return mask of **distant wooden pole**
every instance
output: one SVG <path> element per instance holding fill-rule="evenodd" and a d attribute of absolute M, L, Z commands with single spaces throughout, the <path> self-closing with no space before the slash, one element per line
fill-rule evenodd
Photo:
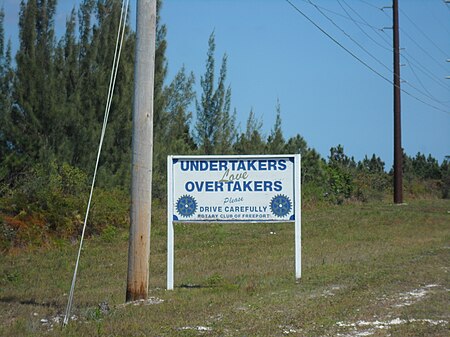
<path fill-rule="evenodd" d="M 398 0 L 393 0 L 393 31 L 394 67 L 394 204 L 403 204 L 403 152 L 401 142 L 401 113 L 400 70 L 399 34 L 398 7 Z"/>
<path fill-rule="evenodd" d="M 154 84 L 156 25 L 156 0 L 137 0 L 137 18 L 135 64 L 134 95 L 133 107 L 132 174 L 131 207 L 131 219 L 128 260 L 128 271 L 126 297 L 126 302 L 148 298 L 148 291 L 151 223 L 151 196 L 152 174 L 153 130 L 153 106 Z"/>

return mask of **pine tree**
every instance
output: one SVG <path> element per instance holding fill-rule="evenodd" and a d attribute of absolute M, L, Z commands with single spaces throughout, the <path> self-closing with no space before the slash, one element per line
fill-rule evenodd
<path fill-rule="evenodd" d="M 127 23 L 124 43 L 120 60 L 111 108 L 108 123 L 108 128 L 104 140 L 98 175 L 99 185 L 108 186 L 129 185 L 131 154 L 131 118 L 133 82 L 134 38 Z M 119 1 L 113 0 L 98 0 L 96 7 L 97 24 L 93 26 L 92 42 L 88 53 L 92 54 L 94 68 L 91 72 L 91 79 L 94 84 L 90 94 L 94 111 L 94 123 L 99 132 L 94 135 L 95 154 L 100 133 L 100 129 L 103 122 L 111 74 L 121 12 L 121 5 Z"/>
<path fill-rule="evenodd" d="M 281 109 L 279 100 L 277 100 L 276 111 L 276 118 L 274 126 L 268 138 L 267 143 L 267 150 L 269 154 L 282 154 L 286 153 L 285 150 L 285 140 L 282 132 Z"/>
<path fill-rule="evenodd" d="M 78 12 L 79 40 L 76 52 L 78 68 L 75 79 L 76 81 L 76 88 L 73 96 L 75 100 L 73 109 L 77 112 L 72 119 L 75 126 L 74 138 L 77 140 L 73 142 L 73 156 L 71 164 L 80 168 L 86 172 L 92 172 L 96 153 L 95 152 L 98 141 L 100 130 L 96 117 L 96 107 L 94 103 L 94 87 L 96 82 L 93 78 L 93 72 L 97 67 L 94 62 L 96 51 L 93 45 L 93 24 L 92 24 L 96 0 L 83 0 L 79 6 Z"/>
<path fill-rule="evenodd" d="M 59 117 L 64 121 L 64 143 L 58 152 L 58 160 L 69 163 L 73 165 L 77 165 L 76 152 L 76 144 L 82 137 L 80 133 L 83 129 L 81 117 L 79 110 L 81 104 L 80 101 L 80 78 L 79 47 L 75 34 L 76 20 L 76 12 L 74 8 L 66 22 L 66 31 L 57 48 L 56 63 L 57 70 L 56 71 L 59 76 L 57 82 L 61 84 L 59 89 L 60 97 L 59 103 L 63 110 Z"/>
<path fill-rule="evenodd" d="M 229 86 L 226 90 L 225 85 L 227 69 L 227 55 L 223 57 L 216 88 L 215 83 L 215 59 L 214 55 L 215 49 L 215 39 L 214 32 L 209 36 L 205 75 L 201 77 L 201 81 L 202 92 L 200 100 L 196 100 L 197 122 L 195 127 L 197 142 L 202 153 L 211 154 L 230 150 L 232 141 L 234 137 L 233 130 L 235 130 L 234 119 L 234 115 L 230 115 L 231 90 Z"/>
<path fill-rule="evenodd" d="M 165 93 L 164 83 L 167 76 L 167 60 L 165 55 L 167 47 L 166 34 L 167 36 L 167 29 L 165 25 L 161 24 L 160 12 L 162 7 L 162 1 L 158 0 L 157 3 L 157 21 L 156 34 L 155 57 L 154 93 L 154 113 L 153 117 L 155 149 L 157 152 L 159 149 L 159 144 L 164 144 L 166 140 L 166 135 L 168 131 L 168 124 L 169 118 L 167 110 L 166 112 L 167 100 L 167 96 Z"/>
<path fill-rule="evenodd" d="M 354 189 L 353 176 L 356 168 L 356 164 L 353 157 L 350 158 L 345 154 L 343 146 L 339 144 L 337 147 L 332 147 L 330 150 L 330 155 L 328 159 L 328 164 L 327 169 L 329 186 L 331 194 L 335 199 L 335 202 L 342 203 L 345 198 L 350 198 Z"/>
<path fill-rule="evenodd" d="M 9 40 L 5 50 L 4 23 L 4 11 L 2 8 L 0 11 L 0 182 L 10 183 L 10 175 L 12 172 L 11 166 L 14 161 L 11 132 L 10 128 L 11 124 L 10 118 L 11 118 L 12 99 L 11 95 L 13 74 L 11 63 L 11 41 Z"/>
<path fill-rule="evenodd" d="M 309 148 L 305 139 L 298 134 L 294 137 L 290 138 L 286 144 L 285 151 L 290 154 L 301 154 L 301 171 L 302 183 L 307 183 L 315 181 L 320 184 L 322 183 L 325 178 L 320 155 L 313 149 Z"/>
<path fill-rule="evenodd" d="M 12 147 L 18 160 L 18 169 L 23 168 L 37 162 L 46 163 L 54 157 L 55 151 L 60 135 L 60 126 L 58 122 L 55 95 L 55 83 L 53 62 L 55 41 L 54 36 L 53 19 L 55 12 L 56 1 L 41 1 L 31 0 L 26 3 L 22 1 L 20 6 L 19 23 L 19 34 L 20 46 L 16 56 L 17 67 L 13 87 L 13 107 L 11 115 L 11 133 L 14 144 Z"/>
<path fill-rule="evenodd" d="M 167 32 L 166 26 L 162 24 L 160 14 L 162 6 L 162 1 L 157 0 L 157 7 L 156 30 L 155 60 L 154 89 L 153 98 L 154 96 L 153 109 L 153 164 L 152 193 L 155 198 L 163 198 L 165 195 L 165 187 L 167 167 L 168 141 L 168 133 L 170 129 L 169 125 L 170 121 L 167 110 L 167 98 L 164 85 L 167 74 L 167 60 L 165 54 L 167 46 L 166 36 Z"/>
<path fill-rule="evenodd" d="M 188 108 L 195 97 L 195 93 L 193 87 L 195 81 L 193 73 L 187 74 L 184 65 L 177 74 L 169 86 L 165 90 L 164 95 L 167 101 L 167 105 L 166 107 L 169 118 L 169 127 L 166 134 L 166 144 L 169 151 L 167 154 L 171 153 L 180 154 L 187 154 L 191 153 L 196 149 L 196 145 L 190 133 L 190 122 L 192 117 L 192 113 L 188 112 Z"/>
<path fill-rule="evenodd" d="M 246 124 L 246 128 L 245 132 L 240 134 L 237 140 L 234 145 L 235 151 L 239 154 L 262 154 L 265 152 L 266 144 L 264 141 L 262 134 L 262 121 L 257 119 L 253 110 L 251 108 Z"/>
<path fill-rule="evenodd" d="M 382 161 L 380 157 L 377 157 L 374 153 L 370 159 L 369 159 L 366 154 L 364 158 L 361 162 L 358 163 L 358 169 L 373 174 L 379 174 L 384 173 L 384 166 L 386 164 Z"/>

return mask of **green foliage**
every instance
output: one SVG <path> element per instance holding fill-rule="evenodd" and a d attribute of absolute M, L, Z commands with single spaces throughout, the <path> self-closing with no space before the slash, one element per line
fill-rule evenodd
<path fill-rule="evenodd" d="M 285 140 L 282 132 L 281 121 L 281 108 L 279 100 L 277 100 L 276 111 L 276 118 L 274 126 L 267 140 L 267 152 L 270 154 L 281 154 L 285 153 Z"/>
<path fill-rule="evenodd" d="M 449 159 L 447 159 L 441 164 L 442 184 L 441 190 L 442 192 L 442 198 L 446 199 L 450 199 L 450 163 Z"/>
<path fill-rule="evenodd" d="M 40 218 L 42 225 L 46 226 L 49 230 L 65 232 L 72 232 L 78 216 L 82 209 L 87 190 L 87 184 L 86 175 L 78 169 L 71 167 L 67 164 L 59 165 L 54 161 L 47 166 L 37 165 L 28 173 L 22 177 L 15 188 L 3 199 L 2 210 L 6 213 L 16 217 L 36 217 Z"/>
<path fill-rule="evenodd" d="M 375 173 L 371 173 L 366 171 L 358 171 L 355 176 L 354 182 L 355 186 L 355 197 L 359 200 L 364 202 L 373 201 L 381 201 L 386 197 L 386 193 L 389 189 L 391 181 L 390 177 L 384 172 Z"/>
<path fill-rule="evenodd" d="M 6 221 L 2 218 L 0 218 L 0 252 L 4 252 L 8 251 L 12 248 L 13 244 L 16 240 L 16 236 L 17 232 L 16 231 L 13 227 L 6 223 Z"/>
<path fill-rule="evenodd" d="M 89 221 L 91 232 L 94 233 L 101 233 L 107 226 L 119 227 L 123 228 L 128 226 L 129 222 L 129 209 L 130 201 L 128 192 L 121 189 L 101 189 L 96 190 L 91 211 L 91 220 Z"/>
<path fill-rule="evenodd" d="M 264 139 L 262 135 L 262 121 L 257 119 L 253 110 L 251 109 L 247 120 L 245 132 L 238 135 L 237 140 L 234 145 L 234 151 L 238 154 L 264 154 L 266 145 Z"/>
<path fill-rule="evenodd" d="M 370 201 L 382 201 L 386 195 L 386 193 L 389 189 L 391 182 L 391 178 L 384 172 L 384 162 L 379 158 L 374 153 L 370 159 L 366 156 L 362 161 L 358 163 L 356 172 L 354 172 L 355 196 L 358 200 L 365 202 Z"/>
<path fill-rule="evenodd" d="M 319 205 L 324 203 L 328 201 L 327 196 L 327 187 L 325 184 L 316 182 L 315 181 L 311 181 L 302 184 L 302 208 L 308 209 Z"/>
<path fill-rule="evenodd" d="M 101 235 L 101 239 L 106 242 L 113 242 L 116 237 L 117 237 L 118 233 L 117 227 L 115 227 L 111 225 L 107 225 L 103 230 L 103 231 Z"/>
<path fill-rule="evenodd" d="M 354 188 L 352 176 L 345 170 L 339 167 L 333 166 L 327 166 L 327 172 L 329 188 L 329 192 L 328 197 L 331 202 L 339 204 L 343 203 L 345 199 L 349 199 L 351 196 Z"/>
<path fill-rule="evenodd" d="M 184 66 L 176 75 L 168 87 L 164 87 L 164 95 L 165 99 L 162 113 L 166 115 L 164 123 L 156 124 L 157 128 L 155 139 L 153 161 L 154 172 L 153 179 L 153 189 L 152 193 L 155 198 L 164 199 L 166 194 L 167 168 L 167 156 L 170 154 L 188 154 L 193 153 L 196 149 L 196 145 L 193 138 L 190 133 L 190 122 L 193 114 L 187 110 L 195 95 L 193 89 L 194 81 L 194 77 L 192 73 L 186 74 Z"/>
<path fill-rule="evenodd" d="M 441 174 L 438 162 L 430 155 L 427 157 L 419 152 L 416 157 L 412 158 L 411 162 L 413 170 L 416 176 L 422 179 L 441 179 Z"/>
<path fill-rule="evenodd" d="M 223 284 L 224 280 L 223 276 L 217 273 L 212 274 L 214 275 L 209 276 L 206 280 L 206 285 L 210 287 L 214 287 L 219 286 L 222 284 Z"/>
<path fill-rule="evenodd" d="M 349 158 L 344 152 L 344 148 L 340 145 L 330 148 L 330 154 L 327 169 L 326 167 L 329 188 L 328 197 L 333 203 L 342 204 L 345 199 L 351 198 L 354 188 L 353 177 L 352 173 L 356 166 L 353 158 Z"/>
<path fill-rule="evenodd" d="M 52 236 L 67 237 L 76 237 L 81 233 L 89 192 L 89 184 L 86 174 L 79 169 L 66 164 L 59 165 L 54 161 L 47 166 L 38 165 L 21 177 L 16 186 L 8 191 L 0 200 L 1 238 L 2 250 L 30 244 L 38 246 L 50 241 Z M 121 189 L 99 189 L 95 190 L 94 196 L 87 228 L 89 234 L 101 233 L 106 228 L 109 238 L 112 234 L 111 227 L 124 227 L 128 226 L 129 208 L 129 194 Z"/>
<path fill-rule="evenodd" d="M 218 78 L 217 87 L 215 83 L 215 37 L 214 32 L 209 36 L 206 66 L 206 70 L 200 81 L 202 89 L 202 93 L 200 99 L 196 100 L 197 122 L 195 127 L 197 143 L 202 153 L 207 154 L 225 154 L 230 152 L 236 136 L 235 119 L 234 115 L 230 113 L 231 87 L 226 88 L 225 85 L 227 70 L 227 55 L 223 56 Z"/>

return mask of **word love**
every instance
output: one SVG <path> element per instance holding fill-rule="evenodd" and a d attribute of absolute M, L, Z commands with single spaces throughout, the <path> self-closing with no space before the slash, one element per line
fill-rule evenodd
<path fill-rule="evenodd" d="M 248 177 L 248 173 L 246 172 L 234 174 L 230 174 L 230 170 L 228 168 L 224 173 L 222 177 L 219 181 L 220 182 L 224 182 L 237 181 L 243 179 L 247 179 Z"/>

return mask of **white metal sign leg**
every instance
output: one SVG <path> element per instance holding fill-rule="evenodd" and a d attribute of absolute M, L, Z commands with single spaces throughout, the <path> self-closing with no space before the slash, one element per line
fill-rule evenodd
<path fill-rule="evenodd" d="M 295 162 L 295 195 L 295 209 L 296 213 L 295 220 L 295 275 L 297 281 L 301 278 L 301 159 L 300 155 L 296 155 Z"/>
<path fill-rule="evenodd" d="M 174 236 L 173 213 L 173 195 L 172 191 L 168 191 L 168 197 L 167 201 L 168 205 L 167 210 L 167 268 L 167 290 L 173 290 L 174 286 Z M 170 189 L 172 188 L 172 181 L 173 177 L 172 166 L 172 156 L 169 156 L 167 165 L 168 169 L 168 183 L 167 188 Z"/>

